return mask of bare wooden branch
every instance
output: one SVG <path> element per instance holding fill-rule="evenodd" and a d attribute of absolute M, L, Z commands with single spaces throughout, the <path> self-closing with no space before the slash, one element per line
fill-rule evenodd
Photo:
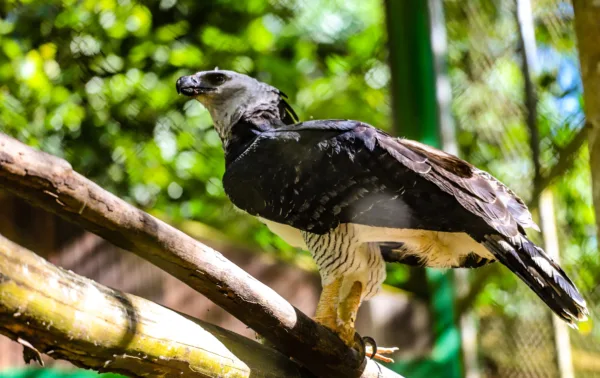
<path fill-rule="evenodd" d="M 478 295 L 483 291 L 487 282 L 491 282 L 493 277 L 499 274 L 501 271 L 499 263 L 478 270 L 474 272 L 473 278 L 469 285 L 469 290 L 457 300 L 455 307 L 457 315 L 460 316 L 466 313 L 473 305 L 477 299 Z"/>
<path fill-rule="evenodd" d="M 356 350 L 348 347 L 332 332 L 316 323 L 277 294 L 218 253 L 187 235 L 127 203 L 72 170 L 71 166 L 64 160 L 35 150 L 5 135 L 0 133 L 0 186 L 35 205 L 44 208 L 101 236 L 118 246 L 135 253 L 178 278 L 210 299 L 260 334 L 285 355 L 292 357 L 316 375 L 327 377 L 400 377 L 394 373 L 365 358 L 361 358 Z"/>
<path fill-rule="evenodd" d="M 590 153 L 590 163 L 592 178 L 593 199 L 594 203 L 597 228 L 597 235 L 600 236 L 600 45 L 597 40 L 600 33 L 600 2 L 593 0 L 573 0 L 575 15 L 575 29 L 578 41 L 581 71 L 584 90 L 584 99 L 586 120 L 589 126 L 588 141 Z"/>
<path fill-rule="evenodd" d="M 536 89 L 534 84 L 533 79 L 537 74 L 537 59 L 535 39 L 534 25 L 531 8 L 531 4 L 529 0 L 517 0 L 516 18 L 517 22 L 520 47 L 520 52 L 522 63 L 521 68 L 524 81 L 524 88 L 526 115 L 526 123 L 529 134 L 529 143 L 532 154 L 532 160 L 534 168 L 534 182 L 538 182 L 541 178 L 540 141 L 539 131 L 537 123 L 537 106 L 538 102 Z"/>
<path fill-rule="evenodd" d="M 81 367 L 106 372 L 117 372 L 128 376 L 231 377 L 315 377 L 280 353 L 234 333 L 175 312 L 144 299 L 108 288 L 88 279 L 56 267 L 35 254 L 11 242 L 0 235 L 0 332 L 21 343 L 34 354 L 45 353 L 56 359 L 66 359 Z"/>
<path fill-rule="evenodd" d="M 539 179 L 534 182 L 534 189 L 528 205 L 531 209 L 536 209 L 538 204 L 538 200 L 541 194 L 547 187 L 551 185 L 554 180 L 567 172 L 572 166 L 577 153 L 585 143 L 588 137 L 588 133 L 591 128 L 589 124 L 584 124 L 577 132 L 568 144 L 562 148 L 557 153 L 558 157 L 556 163 L 551 167 L 547 173 L 542 175 Z"/>

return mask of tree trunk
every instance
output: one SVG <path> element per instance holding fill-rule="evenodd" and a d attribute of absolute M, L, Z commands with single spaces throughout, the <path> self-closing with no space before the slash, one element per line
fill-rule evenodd
<path fill-rule="evenodd" d="M 575 15 L 575 27 L 578 43 L 582 78 L 584 89 L 584 99 L 586 120 L 589 127 L 588 137 L 593 194 L 598 237 L 600 237 L 600 45 L 598 41 L 600 34 L 600 3 L 596 0 L 573 0 Z"/>

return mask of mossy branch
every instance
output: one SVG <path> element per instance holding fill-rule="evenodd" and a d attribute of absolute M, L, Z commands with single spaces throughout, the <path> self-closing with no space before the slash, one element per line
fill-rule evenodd
<path fill-rule="evenodd" d="M 315 377 L 285 356 L 265 346 L 226 330 L 180 314 L 147 300 L 108 288 L 93 281 L 56 267 L 35 254 L 11 242 L 0 235 L 0 332 L 21 343 L 33 358 L 38 353 L 45 353 L 54 358 L 68 360 L 78 366 L 104 372 L 115 372 L 130 376 L 231 377 Z"/>

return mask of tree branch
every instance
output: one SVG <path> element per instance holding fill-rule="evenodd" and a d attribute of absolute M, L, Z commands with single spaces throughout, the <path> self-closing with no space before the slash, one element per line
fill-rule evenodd
<path fill-rule="evenodd" d="M 485 287 L 486 283 L 490 281 L 490 278 L 497 275 L 501 271 L 498 263 L 476 271 L 472 280 L 469 284 L 469 289 L 467 293 L 459 298 L 455 306 L 457 317 L 464 315 L 471 307 Z"/>
<path fill-rule="evenodd" d="M 348 347 L 334 334 L 314 321 L 291 305 L 271 289 L 258 281 L 217 252 L 178 230 L 140 210 L 111 194 L 73 170 L 65 160 L 35 150 L 5 135 L 0 133 L 0 186 L 35 205 L 44 208 L 101 236 L 118 246 L 133 252 L 171 274 L 203 294 L 264 337 L 285 355 L 292 357 L 316 375 L 330 377 L 398 377 L 398 375 L 378 365 L 371 360 L 360 357 L 357 351 Z"/>
<path fill-rule="evenodd" d="M 56 359 L 66 359 L 80 367 L 106 372 L 115 372 L 134 377 L 150 376 L 211 377 L 219 376 L 238 377 L 262 376 L 267 377 L 315 377 L 282 354 L 234 333 L 180 314 L 144 299 L 108 288 L 88 279 L 58 268 L 35 254 L 0 236 L 0 332 L 23 344 L 30 354 L 46 353 Z"/>
<path fill-rule="evenodd" d="M 590 124 L 586 123 L 577 132 L 568 144 L 562 148 L 557 152 L 558 158 L 555 164 L 549 169 L 547 173 L 541 176 L 541 178 L 534 183 L 534 187 L 531 198 L 528 205 L 531 209 L 537 208 L 538 200 L 541 194 L 554 180 L 567 172 L 572 167 L 574 158 L 576 154 L 586 142 L 590 128 Z"/>
<path fill-rule="evenodd" d="M 524 92 L 526 112 L 526 123 L 529 133 L 529 143 L 532 154 L 532 160 L 534 168 L 534 184 L 541 180 L 540 139 L 537 121 L 537 106 L 538 102 L 536 89 L 532 78 L 537 75 L 537 59 L 534 26 L 531 8 L 531 4 L 529 0 L 517 0 L 516 20 L 517 20 L 519 42 L 520 46 L 520 52 L 522 63 L 521 68 L 524 81 Z"/>

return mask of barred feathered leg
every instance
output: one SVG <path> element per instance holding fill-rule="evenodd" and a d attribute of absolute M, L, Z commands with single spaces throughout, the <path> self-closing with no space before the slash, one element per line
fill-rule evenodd
<path fill-rule="evenodd" d="M 586 320 L 589 313 L 585 301 L 573 283 L 559 265 L 554 262 L 544 251 L 522 235 L 510 238 L 499 235 L 486 235 L 482 244 L 491 251 L 494 256 L 521 279 L 561 318 L 573 327 L 576 327 L 576 322 Z"/>

